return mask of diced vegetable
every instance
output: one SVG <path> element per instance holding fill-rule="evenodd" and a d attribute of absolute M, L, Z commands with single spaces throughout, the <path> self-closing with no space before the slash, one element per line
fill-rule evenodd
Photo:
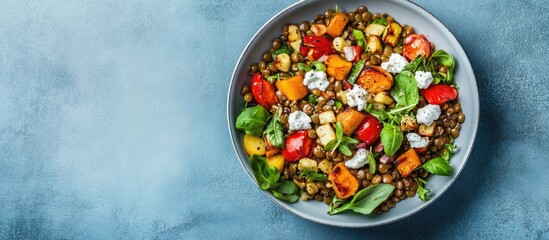
<path fill-rule="evenodd" d="M 294 49 L 294 52 L 298 52 L 301 46 L 302 40 L 301 39 L 294 41 L 290 42 L 290 46 Z"/>
<path fill-rule="evenodd" d="M 376 24 L 372 23 L 373 24 L 369 24 L 364 31 L 367 36 L 375 35 L 376 36 L 381 36 L 385 30 L 386 26 L 380 24 Z"/>
<path fill-rule="evenodd" d="M 315 24 L 311 25 L 310 29 L 316 37 L 317 36 L 324 36 L 326 33 L 327 29 L 326 25 L 322 24 Z"/>
<path fill-rule="evenodd" d="M 320 124 L 333 123 L 334 123 L 336 122 L 336 118 L 334 112 L 330 110 L 329 111 L 325 111 L 319 114 L 319 118 Z"/>
<path fill-rule="evenodd" d="M 339 55 L 334 54 L 328 56 L 325 61 L 327 68 L 326 70 L 327 74 L 333 77 L 337 80 L 345 80 L 347 75 L 350 71 L 352 67 L 352 63 L 343 59 L 339 57 Z"/>
<path fill-rule="evenodd" d="M 284 157 L 280 154 L 277 155 L 269 157 L 266 158 L 267 164 L 269 167 L 273 167 L 277 168 L 278 172 L 281 173 L 283 172 L 285 161 Z"/>
<path fill-rule="evenodd" d="M 373 94 L 378 93 L 384 91 L 389 91 L 393 85 L 393 79 L 392 75 L 379 66 L 371 66 L 369 67 L 365 67 L 362 72 L 358 78 L 357 83 L 359 85 L 370 93 Z"/>
<path fill-rule="evenodd" d="M 266 154 L 266 145 L 264 140 L 258 137 L 247 134 L 244 137 L 244 148 L 246 152 L 250 155 L 254 155 L 263 156 Z"/>
<path fill-rule="evenodd" d="M 354 132 L 360 125 L 366 116 L 366 114 L 362 113 L 351 108 L 348 108 L 348 109 L 339 113 L 336 118 L 338 123 L 339 122 L 340 122 L 342 126 L 343 133 L 348 136 L 352 135 Z"/>
<path fill-rule="evenodd" d="M 269 110 L 270 110 L 272 106 L 278 102 L 278 98 L 276 96 L 274 88 L 272 84 L 265 80 L 261 74 L 258 73 L 253 76 L 251 86 L 251 90 L 254 98 L 256 102 L 264 107 Z"/>
<path fill-rule="evenodd" d="M 282 150 L 282 154 L 286 160 L 286 161 L 290 162 L 294 162 L 302 158 L 309 156 L 312 152 L 313 147 L 315 143 L 313 139 L 309 137 L 307 131 L 299 131 L 293 134 L 292 134 L 286 138 L 285 145 L 285 149 Z"/>
<path fill-rule="evenodd" d="M 318 168 L 323 172 L 326 174 L 329 174 L 331 172 L 332 168 L 332 162 L 326 159 L 324 159 L 318 164 Z"/>
<path fill-rule="evenodd" d="M 349 20 L 349 18 L 346 13 L 340 12 L 339 12 L 331 19 L 326 31 L 330 36 L 334 38 L 340 36 Z"/>
<path fill-rule="evenodd" d="M 380 37 L 375 35 L 371 35 L 367 38 L 367 42 L 366 51 L 371 54 L 381 54 L 383 50 L 383 47 L 382 42 Z"/>
<path fill-rule="evenodd" d="M 302 39 L 301 38 L 301 33 L 298 27 L 299 26 L 293 25 L 289 25 L 288 28 L 288 40 L 291 42 Z"/>
<path fill-rule="evenodd" d="M 440 105 L 441 105 L 449 101 L 452 101 L 458 98 L 458 91 L 452 85 L 440 84 L 435 84 L 437 85 L 432 85 L 426 89 L 421 90 L 421 95 L 423 95 L 429 104 Z"/>
<path fill-rule="evenodd" d="M 274 65 L 279 71 L 283 72 L 287 72 L 290 70 L 291 66 L 291 60 L 289 55 L 285 53 L 275 56 Z"/>
<path fill-rule="evenodd" d="M 359 183 L 355 176 L 353 175 L 343 163 L 338 163 L 332 170 L 329 175 L 329 179 L 333 186 L 336 196 L 341 199 L 345 199 L 354 195 L 358 189 Z"/>
<path fill-rule="evenodd" d="M 309 195 L 313 195 L 318 191 L 318 187 L 316 183 L 314 182 L 309 182 L 305 184 L 307 185 L 306 186 L 305 189 Z"/>
<path fill-rule="evenodd" d="M 386 27 L 384 32 L 383 35 L 383 41 L 388 45 L 394 47 L 398 45 L 398 41 L 402 30 L 402 28 L 398 23 L 394 22 L 391 21 L 387 27 Z"/>
<path fill-rule="evenodd" d="M 401 155 L 396 159 L 397 165 L 397 169 L 402 177 L 406 177 L 415 169 L 421 165 L 418 154 L 416 152 L 413 148 L 410 148 L 410 149 Z"/>
<path fill-rule="evenodd" d="M 275 84 L 278 89 L 279 90 L 285 95 L 288 100 L 296 100 L 300 99 L 304 97 L 308 94 L 308 90 L 307 88 L 303 83 L 303 77 L 299 75 L 296 75 L 296 76 L 286 79 L 278 81 Z"/>
<path fill-rule="evenodd" d="M 335 139 L 336 139 L 336 135 L 333 129 L 329 123 L 327 124 L 322 125 L 318 127 L 317 127 L 316 131 L 317 135 L 319 138 L 322 145 L 325 146 L 331 141 Z"/>
<path fill-rule="evenodd" d="M 344 48 L 348 46 L 348 44 L 345 40 L 345 39 L 341 37 L 337 37 L 332 41 L 333 47 L 334 49 L 339 52 L 344 52 Z"/>
<path fill-rule="evenodd" d="M 364 119 L 361 123 L 356 132 L 356 133 L 360 140 L 361 140 L 368 146 L 372 145 L 373 144 L 380 138 L 380 134 L 382 130 L 382 126 L 380 121 L 376 118 L 373 116 L 369 114 L 367 114 Z"/>
<path fill-rule="evenodd" d="M 363 69 L 365 65 L 363 60 L 359 60 L 355 65 L 353 65 L 352 69 L 349 75 L 347 80 L 350 84 L 354 84 L 356 80 L 360 74 Z"/>
<path fill-rule="evenodd" d="M 378 103 L 383 103 L 381 104 L 389 105 L 393 103 L 394 101 L 394 100 L 388 92 L 379 92 L 374 96 L 373 100 Z"/>
<path fill-rule="evenodd" d="M 317 167 L 317 163 L 315 160 L 308 158 L 303 158 L 299 160 L 298 166 L 298 170 L 301 171 L 310 170 L 314 172 L 315 172 L 319 169 Z"/>
<path fill-rule="evenodd" d="M 418 131 L 419 135 L 431 137 L 434 135 L 434 132 L 436 128 L 437 124 L 436 120 L 434 123 L 428 126 L 424 124 L 421 124 Z"/>
<path fill-rule="evenodd" d="M 321 36 L 305 36 L 303 39 L 303 45 L 300 49 L 300 54 L 305 57 L 306 57 L 310 60 L 316 60 L 320 58 L 325 55 L 327 56 L 333 53 L 333 49 L 331 41 Z"/>
<path fill-rule="evenodd" d="M 417 130 L 418 125 L 415 118 L 410 116 L 406 114 L 401 118 L 400 127 L 401 131 L 414 131 L 416 128 Z"/>
<path fill-rule="evenodd" d="M 347 91 L 340 91 L 336 93 L 337 100 L 338 98 L 342 103 L 343 104 L 347 104 L 347 99 L 346 95 Z"/>
<path fill-rule="evenodd" d="M 266 148 L 266 152 L 265 156 L 267 157 L 271 157 L 276 155 L 280 153 L 280 148 L 278 148 L 274 146 L 271 144 L 270 143 L 267 136 L 266 135 L 264 142 L 265 140 Z"/>
<path fill-rule="evenodd" d="M 417 56 L 424 56 L 422 57 L 427 58 L 430 56 L 431 52 L 431 47 L 429 42 L 424 35 L 410 34 L 404 40 L 403 56 L 405 57 L 410 61 L 414 60 Z"/>

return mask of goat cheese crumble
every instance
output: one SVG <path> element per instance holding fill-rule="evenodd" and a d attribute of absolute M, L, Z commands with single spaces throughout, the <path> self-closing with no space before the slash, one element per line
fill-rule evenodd
<path fill-rule="evenodd" d="M 365 149 L 359 149 L 351 159 L 345 162 L 345 166 L 352 169 L 357 169 L 362 167 L 367 163 L 368 163 L 367 157 L 368 151 Z"/>
<path fill-rule="evenodd" d="M 362 88 L 358 85 L 354 84 L 352 89 L 348 90 L 346 94 L 347 104 L 352 107 L 357 107 L 357 111 L 361 111 L 365 109 L 367 105 L 366 99 L 368 92 L 364 89 Z"/>
<path fill-rule="evenodd" d="M 327 76 L 325 72 L 321 71 L 310 70 L 310 71 L 306 73 L 303 82 L 303 84 L 307 86 L 308 89 L 312 90 L 316 88 L 322 91 L 325 91 L 329 85 L 329 81 L 327 80 Z"/>
<path fill-rule="evenodd" d="M 403 71 L 405 67 L 409 64 L 405 57 L 397 53 L 393 53 L 387 62 L 383 62 L 381 65 L 382 68 L 387 71 L 394 74 L 397 74 Z"/>
<path fill-rule="evenodd" d="M 415 133 L 407 133 L 406 136 L 407 140 L 412 148 L 421 148 L 426 147 L 429 143 L 429 141 L 427 137 L 422 137 L 419 135 Z"/>
<path fill-rule="evenodd" d="M 305 113 L 301 111 L 297 111 L 290 113 L 288 120 L 290 130 L 299 130 L 310 129 L 311 127 L 311 118 Z"/>
<path fill-rule="evenodd" d="M 417 71 L 415 73 L 415 78 L 417 82 L 417 85 L 419 89 L 425 89 L 429 87 L 429 86 L 433 81 L 433 77 L 431 72 Z"/>
<path fill-rule="evenodd" d="M 429 104 L 424 107 L 417 110 L 417 113 L 416 118 L 418 123 L 423 124 L 430 126 L 433 122 L 439 118 L 441 113 L 441 109 L 440 106 L 436 105 Z"/>

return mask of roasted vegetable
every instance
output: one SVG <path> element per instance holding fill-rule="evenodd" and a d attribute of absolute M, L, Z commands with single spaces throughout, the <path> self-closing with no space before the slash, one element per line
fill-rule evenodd
<path fill-rule="evenodd" d="M 329 111 L 325 111 L 319 114 L 319 118 L 320 124 L 332 123 L 336 122 L 336 118 L 334 112 L 330 110 Z"/>
<path fill-rule="evenodd" d="M 326 33 L 330 35 L 330 36 L 334 38 L 340 36 L 349 20 L 349 18 L 346 13 L 340 12 L 339 12 L 331 19 L 329 24 L 326 30 Z"/>
<path fill-rule="evenodd" d="M 357 179 L 348 169 L 343 163 L 339 163 L 334 167 L 330 173 L 328 178 L 333 186 L 336 196 L 341 199 L 345 199 L 354 195 L 358 189 L 359 183 Z"/>
<path fill-rule="evenodd" d="M 336 118 L 338 123 L 339 122 L 340 122 L 342 126 L 343 133 L 348 136 L 352 135 L 357 128 L 359 127 L 366 116 L 365 114 L 355 110 L 351 108 L 348 108 L 348 109 L 339 113 Z"/>
<path fill-rule="evenodd" d="M 406 114 L 401 118 L 400 127 L 401 131 L 405 132 L 408 131 L 414 131 L 418 126 L 416 119 L 416 118 L 410 116 Z"/>
<path fill-rule="evenodd" d="M 375 143 L 380 137 L 380 135 L 382 128 L 381 122 L 376 118 L 373 116 L 369 114 L 367 114 L 364 119 L 361 123 L 356 132 L 356 133 L 360 140 L 362 140 L 365 144 L 369 146 Z"/>
<path fill-rule="evenodd" d="M 401 155 L 396 159 L 397 167 L 397 169 L 402 177 L 406 177 L 414 170 L 421 165 L 418 154 L 416 152 L 413 148 L 410 148 L 410 149 Z"/>
<path fill-rule="evenodd" d="M 388 26 L 385 29 L 383 35 L 383 41 L 388 45 L 394 47 L 398 45 L 398 41 L 402 30 L 402 28 L 398 23 L 390 21 Z"/>
<path fill-rule="evenodd" d="M 288 28 L 288 40 L 291 42 L 296 41 L 301 39 L 301 33 L 298 27 L 299 26 L 293 25 L 289 25 Z"/>
<path fill-rule="evenodd" d="M 315 172 L 317 171 L 318 167 L 317 168 L 317 163 L 315 160 L 308 158 L 303 158 L 299 160 L 298 165 L 298 170 L 301 171 L 309 170 Z"/>
<path fill-rule="evenodd" d="M 269 157 L 266 158 L 267 164 L 269 167 L 273 167 L 277 168 L 278 172 L 281 173 L 283 172 L 285 161 L 284 157 L 280 154 L 277 155 Z"/>
<path fill-rule="evenodd" d="M 410 61 L 414 60 L 417 56 L 421 56 L 425 58 L 429 57 L 431 53 L 431 47 L 429 42 L 424 35 L 410 34 L 404 40 L 403 56 L 407 58 L 409 62 Z"/>
<path fill-rule="evenodd" d="M 432 85 L 426 89 L 421 90 L 421 95 L 423 95 L 429 104 L 440 105 L 441 105 L 449 101 L 452 101 L 458 98 L 458 92 L 452 85 L 440 84 L 435 84 L 437 85 Z"/>
<path fill-rule="evenodd" d="M 328 123 L 329 124 L 324 124 L 318 127 L 317 126 L 316 133 L 319 138 L 322 145 L 325 146 L 331 141 L 335 139 L 336 139 L 336 135 L 331 125 Z"/>
<path fill-rule="evenodd" d="M 379 24 L 371 23 L 373 24 L 369 24 L 364 31 L 367 36 L 375 35 L 376 36 L 381 36 L 385 30 L 386 28 L 386 26 Z"/>
<path fill-rule="evenodd" d="M 436 130 L 437 123 L 435 120 L 432 124 L 428 126 L 424 124 L 421 124 L 418 131 L 419 135 L 424 136 L 432 137 L 434 134 L 435 128 Z"/>
<path fill-rule="evenodd" d="M 247 134 L 244 137 L 244 148 L 246 152 L 250 155 L 254 155 L 263 156 L 266 154 L 266 145 L 264 140 L 258 137 Z"/>
<path fill-rule="evenodd" d="M 311 155 L 313 147 L 315 143 L 313 139 L 309 137 L 307 131 L 303 130 L 290 135 L 286 138 L 285 145 L 285 149 L 282 150 L 282 154 L 288 162 L 294 162 L 300 159 Z"/>
<path fill-rule="evenodd" d="M 352 67 L 352 63 L 341 58 L 337 55 L 333 54 L 334 55 L 330 55 L 326 58 L 325 63 L 327 66 L 326 73 L 331 76 L 335 78 L 337 80 L 345 80 L 347 75 L 350 71 Z"/>
<path fill-rule="evenodd" d="M 296 75 L 296 76 L 286 79 L 278 81 L 275 84 L 278 89 L 279 90 L 285 95 L 288 100 L 296 100 L 300 99 L 304 97 L 308 94 L 308 90 L 307 88 L 303 83 L 303 77 L 300 75 Z"/>
<path fill-rule="evenodd" d="M 261 74 L 258 73 L 253 76 L 252 80 L 251 89 L 253 96 L 257 103 L 264 107 L 268 110 L 270 110 L 272 106 L 278 102 L 278 98 L 276 96 L 274 88 L 271 83 L 265 80 Z"/>
<path fill-rule="evenodd" d="M 389 91 L 393 85 L 393 79 L 392 75 L 379 66 L 371 66 L 369 67 L 365 67 L 362 72 L 358 78 L 356 83 L 366 90 L 372 94 L 378 93 L 384 91 Z"/>
<path fill-rule="evenodd" d="M 289 55 L 285 53 L 275 56 L 274 65 L 279 71 L 283 72 L 287 72 L 290 70 L 291 66 L 291 60 Z"/>
<path fill-rule="evenodd" d="M 311 25 L 310 29 L 316 37 L 317 36 L 324 36 L 326 33 L 327 29 L 326 25 L 322 24 L 315 24 Z"/>
<path fill-rule="evenodd" d="M 371 54 L 381 54 L 383 50 L 383 47 L 382 42 L 380 37 L 375 35 L 370 35 L 367 39 L 366 47 L 366 51 Z"/>

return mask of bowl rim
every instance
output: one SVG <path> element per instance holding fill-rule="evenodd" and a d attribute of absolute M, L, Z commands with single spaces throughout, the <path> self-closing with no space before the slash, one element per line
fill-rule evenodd
<path fill-rule="evenodd" d="M 423 7 L 412 1 L 408 0 L 404 1 L 394 1 L 417 9 L 437 21 L 432 22 L 437 25 L 442 30 L 447 32 L 451 42 L 456 44 L 462 52 L 466 58 L 466 61 L 460 63 L 460 67 L 464 67 L 468 71 L 472 71 L 472 87 L 474 91 L 474 97 L 473 102 L 478 103 L 473 105 L 477 109 L 473 109 L 477 116 L 474 122 L 472 122 L 472 127 L 474 127 L 473 136 L 466 146 L 465 158 L 462 167 L 457 169 L 456 175 L 449 180 L 448 186 L 442 189 L 440 193 L 435 196 L 409 213 L 386 221 L 369 223 L 362 225 L 352 225 L 334 224 L 330 222 L 324 222 L 291 209 L 282 204 L 266 191 L 260 191 L 264 194 L 273 202 L 295 215 L 313 222 L 335 227 L 354 228 L 365 228 L 386 225 L 409 217 L 414 215 L 433 203 L 447 191 L 453 184 L 459 176 L 465 167 L 472 153 L 478 132 L 478 127 L 480 116 L 480 101 L 478 91 L 478 87 L 474 71 L 467 54 L 453 33 L 435 16 Z M 318 0 L 301 0 L 281 10 L 268 20 L 259 28 L 246 45 L 242 51 L 235 65 L 228 88 L 227 101 L 227 122 L 232 145 L 234 150 L 241 165 L 254 184 L 258 185 L 252 173 L 248 171 L 243 160 L 240 158 L 238 149 L 235 142 L 236 131 L 233 127 L 234 125 L 231 107 L 234 91 L 232 91 L 236 76 L 238 67 L 241 63 L 245 54 L 249 50 L 250 46 L 254 41 L 265 29 L 272 22 L 281 15 L 304 3 Z"/>

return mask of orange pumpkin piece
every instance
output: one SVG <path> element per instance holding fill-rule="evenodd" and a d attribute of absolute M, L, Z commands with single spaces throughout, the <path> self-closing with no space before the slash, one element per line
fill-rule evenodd
<path fill-rule="evenodd" d="M 397 167 L 397 169 L 402 177 L 406 177 L 415 169 L 421 165 L 418 154 L 416 152 L 413 148 L 410 148 L 410 149 L 401 155 L 396 159 Z"/>
<path fill-rule="evenodd" d="M 334 38 L 340 36 L 342 33 L 346 25 L 349 21 L 349 17 L 345 13 L 341 12 L 339 12 L 331 19 L 329 24 L 327 28 L 326 29 L 326 33 L 330 35 L 330 36 Z"/>
<path fill-rule="evenodd" d="M 352 63 L 343 59 L 338 55 L 337 54 L 333 54 L 331 55 L 330 55 L 326 58 L 325 63 L 327 66 L 326 73 L 337 80 L 345 80 L 352 67 Z"/>
<path fill-rule="evenodd" d="M 299 75 L 297 75 L 290 78 L 278 81 L 275 84 L 278 89 L 279 90 L 285 95 L 288 100 L 296 100 L 300 99 L 304 97 L 308 94 L 308 90 L 307 88 L 303 83 L 303 77 Z"/>
<path fill-rule="evenodd" d="M 280 153 L 280 148 L 275 147 L 269 142 L 269 138 L 266 136 L 265 136 L 266 150 L 266 157 L 268 158 L 276 155 Z"/>
<path fill-rule="evenodd" d="M 391 74 L 382 68 L 378 66 L 365 67 L 365 68 L 361 73 L 358 78 L 356 83 L 369 92 L 373 94 L 378 93 L 384 91 L 388 91 L 392 88 L 393 84 L 393 78 Z"/>
<path fill-rule="evenodd" d="M 343 133 L 348 136 L 352 135 L 354 132 L 360 125 L 366 116 L 365 114 L 355 110 L 352 108 L 348 108 L 348 109 L 339 113 L 336 117 L 337 122 L 340 122 L 342 126 Z"/>
<path fill-rule="evenodd" d="M 341 199 L 345 199 L 355 194 L 359 187 L 359 183 L 357 179 L 349 170 L 343 163 L 339 163 L 333 168 L 328 177 L 328 178 L 333 186 L 336 196 Z"/>

